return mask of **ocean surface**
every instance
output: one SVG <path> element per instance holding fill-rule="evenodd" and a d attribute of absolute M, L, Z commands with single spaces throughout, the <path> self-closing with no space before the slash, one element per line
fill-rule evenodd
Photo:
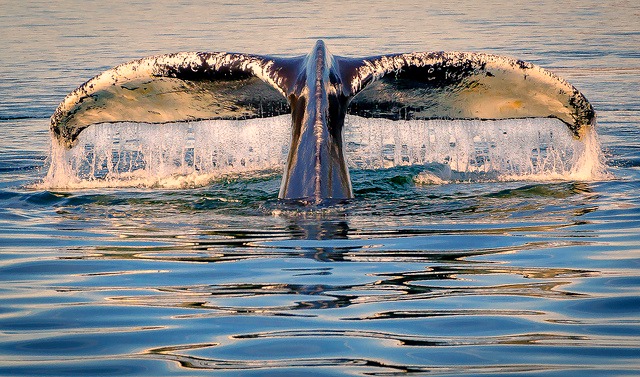
<path fill-rule="evenodd" d="M 636 1 L 355 1 L 264 1 L 246 2 L 168 1 L 0 1 L 0 376 L 157 376 L 164 375 L 321 376 L 490 375 L 539 376 L 640 376 L 640 4 Z M 567 137 L 563 124 L 549 120 L 482 122 L 387 122 L 348 118 L 346 134 L 355 199 L 341 204 L 299 206 L 277 200 L 290 129 L 287 117 L 243 122 L 197 122 L 185 125 L 118 124 L 90 127 L 72 151 L 56 150 L 49 133 L 49 117 L 68 92 L 109 67 L 145 56 L 182 51 L 225 51 L 292 56 L 306 53 L 321 38 L 333 54 L 347 56 L 431 50 L 474 51 L 511 56 L 543 66 L 568 80 L 585 94 L 598 113 L 597 133 L 584 142 Z"/>

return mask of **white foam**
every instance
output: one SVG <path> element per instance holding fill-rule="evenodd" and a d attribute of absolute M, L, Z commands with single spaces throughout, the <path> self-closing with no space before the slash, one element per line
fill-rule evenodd
<path fill-rule="evenodd" d="M 375 169 L 409 165 L 424 165 L 426 170 L 415 178 L 417 184 L 437 184 L 465 180 L 595 180 L 608 177 L 595 131 L 591 131 L 583 140 L 575 140 L 562 122 L 551 119 L 533 119 L 490 121 L 392 121 L 348 116 L 345 128 L 346 151 L 351 169 Z M 289 115 L 271 118 L 237 121 L 205 121 L 156 125 L 128 123 L 94 125 L 82 132 L 76 146 L 69 150 L 52 141 L 48 175 L 39 186 L 43 188 L 159 187 L 174 188 L 203 186 L 225 176 L 263 172 L 282 172 L 289 146 L 291 129 Z"/>

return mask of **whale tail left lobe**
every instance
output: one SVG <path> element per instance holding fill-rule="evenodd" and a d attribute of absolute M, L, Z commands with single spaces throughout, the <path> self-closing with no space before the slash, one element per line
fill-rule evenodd
<path fill-rule="evenodd" d="M 244 119 L 274 116 L 290 113 L 286 94 L 289 83 L 301 58 L 274 58 L 243 54 L 188 52 L 150 57 L 126 63 L 106 71 L 91 79 L 69 94 L 58 107 L 51 118 L 51 130 L 62 144 L 71 147 L 82 130 L 93 124 L 120 122 L 164 123 L 210 119 Z"/>

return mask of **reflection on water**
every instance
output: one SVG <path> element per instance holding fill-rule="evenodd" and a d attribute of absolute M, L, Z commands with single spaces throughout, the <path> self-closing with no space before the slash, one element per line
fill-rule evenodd
<path fill-rule="evenodd" d="M 0 276 L 5 285 L 0 323 L 6 336 L 0 343 L 0 350 L 11 363 L 0 367 L 3 374 L 75 374 L 93 367 L 97 374 L 165 374 L 162 362 L 170 362 L 176 374 L 221 373 L 297 375 L 311 368 L 320 375 L 478 374 L 599 373 L 630 374 L 638 361 L 637 287 L 640 280 L 627 260 L 597 259 L 603 251 L 627 248 L 633 264 L 638 232 L 625 234 L 601 224 L 618 221 L 617 195 L 606 190 L 613 182 L 594 183 L 511 184 L 494 188 L 492 183 L 419 187 L 406 193 L 382 196 L 377 192 L 348 204 L 312 209 L 290 206 L 266 198 L 238 207 L 233 201 L 207 208 L 193 205 L 194 198 L 228 198 L 238 191 L 238 186 L 181 191 L 121 191 L 59 194 L 35 192 L 20 194 L 30 212 L 42 206 L 55 209 L 55 223 L 29 225 L 31 230 L 15 232 L 17 253 L 4 253 Z M 6 198 L 7 211 L 25 214 L 25 207 Z M 406 170 L 373 172 L 373 183 Z M 40 248 L 53 233 L 59 249 Z M 355 174 L 355 188 L 372 184 Z M 450 201 L 457 202 L 447 209 L 456 216 L 441 216 Z M 638 230 L 637 219 L 626 224 Z M 240 181 L 239 186 L 252 186 L 252 181 Z"/>

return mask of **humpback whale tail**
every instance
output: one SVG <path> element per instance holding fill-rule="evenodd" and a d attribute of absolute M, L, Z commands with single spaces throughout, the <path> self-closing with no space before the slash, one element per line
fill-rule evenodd
<path fill-rule="evenodd" d="M 407 119 L 501 119 L 553 117 L 565 123 L 575 138 L 582 139 L 595 121 L 595 112 L 584 96 L 569 83 L 542 68 L 519 60 L 489 54 L 454 52 L 431 52 L 384 55 L 362 58 L 351 58 L 331 55 L 322 41 L 318 41 L 309 55 L 287 58 L 231 53 L 186 52 L 145 58 L 120 65 L 89 80 L 67 96 L 51 116 L 51 130 L 62 145 L 72 148 L 82 130 L 93 124 L 113 122 L 167 123 L 209 119 L 246 119 L 291 114 L 292 126 L 291 142 L 279 197 L 285 199 L 300 199 L 316 202 L 327 198 L 344 199 L 353 197 L 342 141 L 345 115 L 350 114 L 368 118 Z"/>

